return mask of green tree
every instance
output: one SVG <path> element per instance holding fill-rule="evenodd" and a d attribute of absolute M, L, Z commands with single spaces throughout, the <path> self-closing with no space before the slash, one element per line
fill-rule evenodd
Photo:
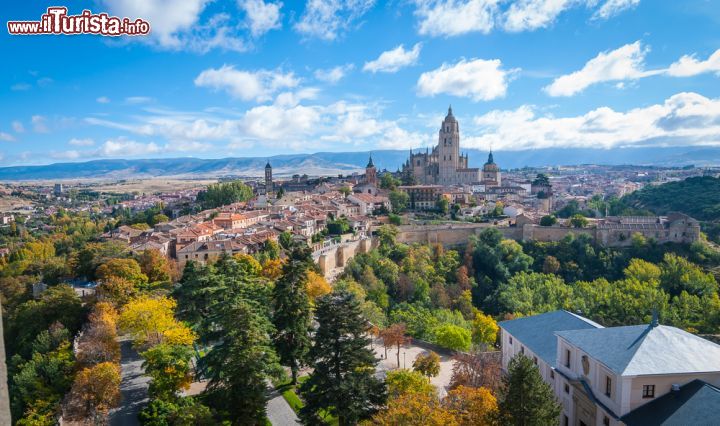
<path fill-rule="evenodd" d="M 400 179 L 395 178 L 390 172 L 386 172 L 381 176 L 380 183 L 380 188 L 389 190 L 393 191 L 402 183 Z"/>
<path fill-rule="evenodd" d="M 176 398 L 178 392 L 189 387 L 192 379 L 190 362 L 194 354 L 192 346 L 182 345 L 159 344 L 146 351 L 141 354 L 144 359 L 143 365 L 145 372 L 152 380 L 149 387 L 149 394 L 151 398 L 170 400 Z"/>
<path fill-rule="evenodd" d="M 314 344 L 309 353 L 312 365 L 314 369 L 308 380 L 301 385 L 300 392 L 307 405 L 300 410 L 300 416 L 306 423 L 317 424 L 321 421 L 320 412 L 323 410 L 338 418 L 340 426 L 350 425 L 375 413 L 385 402 L 386 397 L 384 383 L 375 377 L 376 358 L 369 348 L 370 340 L 367 333 L 369 325 L 362 315 L 360 304 L 353 294 L 345 291 L 336 291 L 318 299 L 316 305 L 316 320 L 318 324 Z"/>
<path fill-rule="evenodd" d="M 546 215 L 541 218 L 540 223 L 541 226 L 548 227 L 553 225 L 557 223 L 557 218 L 553 215 Z"/>
<path fill-rule="evenodd" d="M 251 302 L 239 297 L 224 303 L 222 311 L 216 313 L 216 326 L 222 330 L 220 343 L 213 347 L 207 355 L 201 359 L 201 371 L 209 380 L 207 390 L 213 403 L 227 411 L 231 420 L 239 424 L 263 424 L 266 414 L 266 381 L 270 377 L 279 377 L 281 370 L 271 342 L 272 325 L 262 312 Z"/>
<path fill-rule="evenodd" d="M 447 198 L 441 196 L 437 201 L 436 204 L 436 210 L 443 215 L 447 215 L 449 211 L 449 202 Z"/>
<path fill-rule="evenodd" d="M 209 185 L 207 189 L 198 193 L 196 201 L 201 204 L 203 209 L 210 209 L 238 202 L 246 201 L 252 198 L 253 194 L 252 188 L 239 181 L 219 183 Z"/>
<path fill-rule="evenodd" d="M 409 204 L 410 199 L 408 194 L 405 192 L 397 190 L 392 190 L 389 195 L 389 198 L 393 212 L 398 213 L 405 211 L 405 210 Z"/>
<path fill-rule="evenodd" d="M 468 329 L 452 324 L 443 324 L 433 329 L 434 341 L 439 345 L 453 350 L 464 351 L 469 350 L 471 345 L 471 333 Z"/>
<path fill-rule="evenodd" d="M 578 228 L 583 228 L 587 226 L 588 225 L 588 221 L 586 217 L 581 214 L 575 214 L 570 217 L 570 223 L 573 227 Z"/>
<path fill-rule="evenodd" d="M 191 397 L 183 397 L 172 401 L 156 399 L 151 401 L 139 414 L 139 419 L 144 426 L 210 426 L 217 425 L 219 422 L 214 419 L 209 408 L 201 403 L 198 399 Z"/>
<path fill-rule="evenodd" d="M 308 258 L 307 248 L 298 248 L 292 251 L 289 261 L 284 264 L 281 277 L 275 284 L 273 291 L 273 322 L 275 326 L 275 332 L 273 339 L 281 363 L 290 367 L 293 385 L 297 383 L 298 370 L 304 363 L 311 344 L 309 334 L 311 319 L 310 301 L 308 295 L 308 271 L 312 260 Z"/>
<path fill-rule="evenodd" d="M 513 358 L 508 365 L 508 373 L 504 380 L 506 386 L 501 398 L 499 407 L 502 424 L 523 426 L 527 425 L 546 426 L 554 426 L 558 424 L 561 407 L 557 401 L 551 387 L 544 382 L 537 368 L 529 358 L 521 354 Z"/>

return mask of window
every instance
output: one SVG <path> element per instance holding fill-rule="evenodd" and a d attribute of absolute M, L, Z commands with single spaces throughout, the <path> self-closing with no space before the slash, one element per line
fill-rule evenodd
<path fill-rule="evenodd" d="M 568 416 L 564 415 L 563 416 L 563 426 L 569 426 L 569 420 Z"/>
<path fill-rule="evenodd" d="M 554 380 L 555 378 L 554 370 L 551 370 L 550 373 L 550 378 Z"/>
<path fill-rule="evenodd" d="M 522 354 L 526 353 L 525 352 L 524 346 L 521 346 L 521 348 L 520 353 Z"/>
<path fill-rule="evenodd" d="M 655 385 L 643 385 L 642 397 L 645 398 L 654 398 L 655 390 Z"/>
<path fill-rule="evenodd" d="M 564 385 L 564 389 L 565 393 L 569 394 L 570 392 L 570 388 L 568 384 L 567 383 Z"/>
<path fill-rule="evenodd" d="M 536 366 L 538 364 L 538 360 L 537 357 L 533 357 L 533 361 Z"/>
<path fill-rule="evenodd" d="M 604 416 L 603 421 L 603 426 L 610 426 L 610 419 L 606 416 Z"/>
<path fill-rule="evenodd" d="M 568 368 L 570 368 L 571 362 L 571 353 L 569 349 L 566 349 L 566 353 L 565 366 Z"/>
<path fill-rule="evenodd" d="M 513 340 L 511 336 L 509 336 L 509 344 L 511 345 L 513 344 Z"/>
<path fill-rule="evenodd" d="M 611 397 L 612 393 L 612 379 L 608 376 L 606 376 L 606 383 L 605 390 L 605 394 L 607 397 Z"/>

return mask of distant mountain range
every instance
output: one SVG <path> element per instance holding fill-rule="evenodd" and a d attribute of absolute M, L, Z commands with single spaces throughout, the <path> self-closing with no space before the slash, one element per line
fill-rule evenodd
<path fill-rule="evenodd" d="M 123 160 L 101 160 L 73 163 L 61 163 L 33 166 L 16 166 L 0 168 L 0 181 L 14 181 L 60 179 L 114 179 L 168 177 L 197 178 L 216 178 L 226 176 L 262 176 L 266 162 L 270 161 L 275 176 L 290 176 L 294 174 L 307 174 L 311 176 L 344 174 L 362 172 L 371 153 L 377 169 L 395 171 L 407 160 L 409 151 L 403 150 L 381 150 L 369 152 L 352 152 L 281 155 L 264 158 L 257 157 L 210 159 L 188 158 Z M 586 164 L 607 165 L 682 166 L 720 166 L 720 148 L 692 147 L 658 148 L 644 147 L 640 148 L 621 148 L 606 150 L 597 149 L 561 148 L 494 152 L 495 162 L 503 169 Z M 481 167 L 487 158 L 487 152 L 471 149 L 462 151 L 469 153 L 470 167 Z"/>

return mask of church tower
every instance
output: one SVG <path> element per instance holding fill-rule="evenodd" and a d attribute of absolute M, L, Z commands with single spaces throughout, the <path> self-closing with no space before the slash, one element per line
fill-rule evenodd
<path fill-rule="evenodd" d="M 497 164 L 495 164 L 493 155 L 492 150 L 490 150 L 487 162 L 483 165 L 482 178 L 483 183 L 487 186 L 501 186 L 501 176 L 499 168 Z"/>
<path fill-rule="evenodd" d="M 272 168 L 269 162 L 270 161 L 268 161 L 265 167 L 265 192 L 267 197 L 270 198 L 273 194 Z"/>
<path fill-rule="evenodd" d="M 367 164 L 366 168 L 365 179 L 366 183 L 370 185 L 377 186 L 377 171 L 372 159 L 372 156 L 370 155 L 368 164 Z"/>
<path fill-rule="evenodd" d="M 439 134 L 437 159 L 439 168 L 439 174 L 438 179 L 440 184 L 453 184 L 456 180 L 456 172 L 459 167 L 460 157 L 459 142 L 460 144 L 459 126 L 458 122 L 453 115 L 452 108 L 450 105 L 447 115 L 443 121 Z"/>

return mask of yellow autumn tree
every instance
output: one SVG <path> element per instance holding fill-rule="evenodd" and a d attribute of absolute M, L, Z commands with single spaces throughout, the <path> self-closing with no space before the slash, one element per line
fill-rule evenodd
<path fill-rule="evenodd" d="M 262 269 L 260 275 L 273 281 L 279 279 L 282 274 L 282 268 L 283 264 L 282 260 L 278 259 L 266 259 L 262 265 Z"/>
<path fill-rule="evenodd" d="M 473 343 L 478 344 L 493 345 L 496 341 L 499 328 L 496 322 L 491 316 L 483 314 L 482 312 L 476 311 L 475 317 L 472 323 L 472 339 Z"/>
<path fill-rule="evenodd" d="M 308 295 L 311 301 L 313 301 L 319 297 L 320 297 L 331 292 L 332 290 L 330 286 L 323 276 L 314 271 L 310 270 L 307 273 L 308 282 L 307 285 L 307 289 Z"/>
<path fill-rule="evenodd" d="M 120 328 L 132 334 L 136 346 L 149 347 L 162 343 L 191 345 L 195 339 L 194 333 L 186 326 L 174 318 L 173 313 L 176 303 L 173 299 L 162 297 L 142 296 L 131 301 L 125 306 L 120 315 L 119 324 Z"/>
<path fill-rule="evenodd" d="M 498 408 L 496 397 L 486 388 L 482 387 L 478 388 L 463 386 L 461 385 L 449 392 L 447 396 L 443 399 L 443 406 L 452 414 L 461 426 L 489 426 L 493 424 Z"/>
<path fill-rule="evenodd" d="M 370 421 L 365 423 L 371 425 L 394 426 L 398 425 L 409 426 L 460 426 L 452 413 L 447 410 L 434 395 L 411 392 L 389 400 L 387 408 L 377 413 Z"/>
<path fill-rule="evenodd" d="M 256 259 L 250 255 L 241 253 L 239 253 L 232 256 L 247 274 L 256 276 L 260 274 L 262 267 Z"/>

